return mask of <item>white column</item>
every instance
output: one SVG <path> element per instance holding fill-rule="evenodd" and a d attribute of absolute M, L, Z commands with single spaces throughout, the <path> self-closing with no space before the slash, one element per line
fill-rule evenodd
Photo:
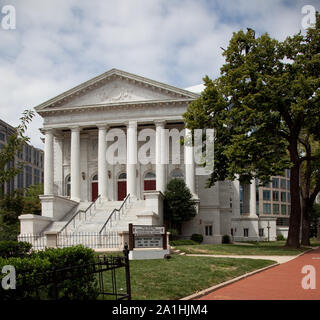
<path fill-rule="evenodd" d="M 185 160 L 185 166 L 186 184 L 187 186 L 190 190 L 193 195 L 195 195 L 195 172 L 194 155 L 192 143 L 192 133 L 190 129 L 186 128 L 185 131 L 185 144 L 184 148 Z"/>
<path fill-rule="evenodd" d="M 64 138 L 62 134 L 59 134 L 55 136 L 55 144 L 54 151 L 55 155 L 54 160 L 55 164 L 54 177 L 54 184 L 58 186 L 58 195 L 61 196 L 63 195 L 64 178 L 63 177 L 63 142 Z"/>
<path fill-rule="evenodd" d="M 240 215 L 240 185 L 239 176 L 237 175 L 235 180 L 233 181 L 232 182 L 233 191 L 232 206 L 232 212 L 234 217 L 239 217 Z"/>
<path fill-rule="evenodd" d="M 256 182 L 255 177 L 252 181 L 251 179 L 250 190 L 250 205 L 249 212 L 250 216 L 256 216 Z"/>
<path fill-rule="evenodd" d="M 107 199 L 107 175 L 106 154 L 106 137 L 107 125 L 103 125 L 98 127 L 99 128 L 98 145 L 98 192 L 101 196 L 102 199 Z"/>
<path fill-rule="evenodd" d="M 53 187 L 54 171 L 53 150 L 53 130 L 49 129 L 45 131 L 45 144 L 44 165 L 44 194 L 47 195 L 52 195 L 53 193 Z"/>
<path fill-rule="evenodd" d="M 136 177 L 137 157 L 137 121 L 129 121 L 127 124 L 127 194 L 129 194 L 134 198 L 138 197 L 137 196 L 137 181 Z"/>
<path fill-rule="evenodd" d="M 80 175 L 81 177 L 80 166 L 80 127 L 73 127 L 75 128 L 71 128 L 71 199 L 75 201 L 80 201 Z"/>
<path fill-rule="evenodd" d="M 166 160 L 168 156 L 167 139 L 165 129 L 165 121 L 157 121 L 155 122 L 156 128 L 156 190 L 161 192 L 164 193 L 166 185 L 166 164 L 167 164 Z"/>

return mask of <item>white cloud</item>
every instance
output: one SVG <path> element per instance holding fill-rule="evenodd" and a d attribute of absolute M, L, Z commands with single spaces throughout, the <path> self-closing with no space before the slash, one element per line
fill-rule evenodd
<path fill-rule="evenodd" d="M 233 31 L 248 27 L 256 29 L 258 33 L 269 32 L 272 36 L 282 39 L 288 34 L 296 33 L 301 27 L 301 11 L 304 1 L 292 1 L 289 6 L 287 1 L 230 0 L 226 1 L 183 0 L 124 0 L 112 1 L 60 0 L 8 0 L 4 1 L 0 0 L 0 7 L 9 2 L 17 8 L 17 29 L 13 31 L 0 30 L 0 118 L 16 126 L 23 109 L 33 107 L 56 95 L 113 67 L 121 69 L 181 87 L 185 87 L 200 83 L 205 74 L 216 78 L 223 61 L 221 47 L 226 47 Z M 30 127 L 29 133 L 33 144 L 41 146 L 38 129 L 41 125 L 42 119 L 38 115 Z"/>

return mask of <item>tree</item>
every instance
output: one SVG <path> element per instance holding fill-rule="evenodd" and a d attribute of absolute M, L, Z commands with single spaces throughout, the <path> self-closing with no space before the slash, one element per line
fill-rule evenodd
<path fill-rule="evenodd" d="M 282 42 L 273 39 L 266 33 L 257 38 L 254 31 L 250 29 L 245 33 L 241 31 L 234 33 L 228 47 L 224 52 L 226 62 L 221 69 L 221 75 L 217 80 L 213 81 L 206 76 L 204 80 L 206 88 L 199 99 L 189 105 L 187 112 L 184 116 L 188 128 L 216 128 L 215 153 L 214 171 L 208 183 L 209 187 L 219 180 L 234 179 L 239 175 L 241 181 L 247 183 L 256 177 L 263 183 L 268 182 L 271 176 L 281 174 L 286 167 L 291 169 L 290 179 L 291 209 L 289 224 L 289 232 L 286 245 L 292 247 L 299 247 L 299 239 L 301 211 L 299 183 L 300 165 L 303 160 L 298 150 L 299 137 L 303 129 L 314 134 L 315 139 L 319 140 L 320 114 L 320 57 L 319 53 L 320 43 L 320 18 L 317 12 L 316 17 L 316 27 L 308 30 L 305 36 L 300 33 L 288 38 Z"/>
<path fill-rule="evenodd" d="M 310 218 L 310 237 L 315 237 L 320 236 L 317 234 L 318 230 L 318 225 L 320 217 L 320 204 L 315 203 L 312 208 Z"/>
<path fill-rule="evenodd" d="M 177 229 L 181 232 L 182 223 L 188 221 L 196 215 L 195 203 L 192 199 L 192 195 L 190 191 L 183 180 L 179 179 L 172 179 L 167 185 L 164 194 L 164 219 L 167 224 L 169 228 Z"/>
<path fill-rule="evenodd" d="M 310 244 L 310 228 L 312 223 L 311 219 L 313 210 L 314 203 L 317 195 L 320 191 L 320 143 L 314 140 L 313 136 L 308 133 L 300 135 L 299 141 L 301 146 L 301 154 L 303 155 L 300 170 L 300 180 L 301 202 L 302 230 L 301 244 L 309 246 Z"/>
<path fill-rule="evenodd" d="M 39 197 L 39 195 L 43 194 L 43 184 L 33 185 L 29 186 L 26 190 L 17 190 L 10 194 L 5 195 L 0 202 L 0 240 L 16 240 L 19 233 L 19 221 L 18 217 L 23 214 L 32 214 L 41 215 L 41 203 Z"/>
<path fill-rule="evenodd" d="M 20 119 L 21 123 L 15 129 L 15 131 L 9 138 L 6 145 L 5 144 L 0 152 L 0 185 L 1 185 L 8 181 L 19 173 L 22 167 L 23 163 L 19 163 L 18 167 L 14 166 L 8 166 L 8 163 L 14 162 L 16 154 L 20 151 L 24 143 L 29 142 L 30 138 L 24 135 L 28 124 L 32 119 L 35 113 L 31 110 L 25 110 L 22 115 Z"/>

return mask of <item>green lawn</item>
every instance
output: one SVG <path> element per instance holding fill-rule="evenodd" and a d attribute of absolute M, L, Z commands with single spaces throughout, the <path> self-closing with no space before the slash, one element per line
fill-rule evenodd
<path fill-rule="evenodd" d="M 159 260 L 138 260 L 130 261 L 131 282 L 132 292 L 132 299 L 141 300 L 178 299 L 187 296 L 196 292 L 254 270 L 273 264 L 275 261 L 265 260 L 242 259 L 222 258 L 200 257 L 192 257 L 172 255 L 171 259 L 167 260 L 163 259 Z M 124 270 L 122 268 L 117 270 L 117 284 L 118 292 L 125 292 Z M 108 285 L 108 291 L 111 287 L 110 272 L 105 272 L 104 279 L 106 285 Z"/>
<path fill-rule="evenodd" d="M 293 249 L 285 247 L 285 241 L 276 241 L 274 242 L 264 242 L 245 244 L 241 245 L 229 244 L 218 244 L 214 245 L 208 244 L 193 245 L 187 246 L 176 246 L 176 248 L 180 250 L 189 254 L 206 254 L 229 255 L 277 255 L 281 256 L 290 255 L 296 255 L 309 249 L 308 247 L 302 247 L 298 249 Z"/>

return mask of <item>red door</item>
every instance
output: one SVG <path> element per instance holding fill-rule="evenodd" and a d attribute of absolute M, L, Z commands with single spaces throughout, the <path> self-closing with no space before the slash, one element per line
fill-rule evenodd
<path fill-rule="evenodd" d="M 121 201 L 125 199 L 127 192 L 127 190 L 126 181 L 118 181 L 118 201 Z"/>
<path fill-rule="evenodd" d="M 95 201 L 97 199 L 98 195 L 98 183 L 96 182 L 92 182 L 92 201 Z"/>
<path fill-rule="evenodd" d="M 144 189 L 145 191 L 156 190 L 156 180 L 144 180 Z"/>

